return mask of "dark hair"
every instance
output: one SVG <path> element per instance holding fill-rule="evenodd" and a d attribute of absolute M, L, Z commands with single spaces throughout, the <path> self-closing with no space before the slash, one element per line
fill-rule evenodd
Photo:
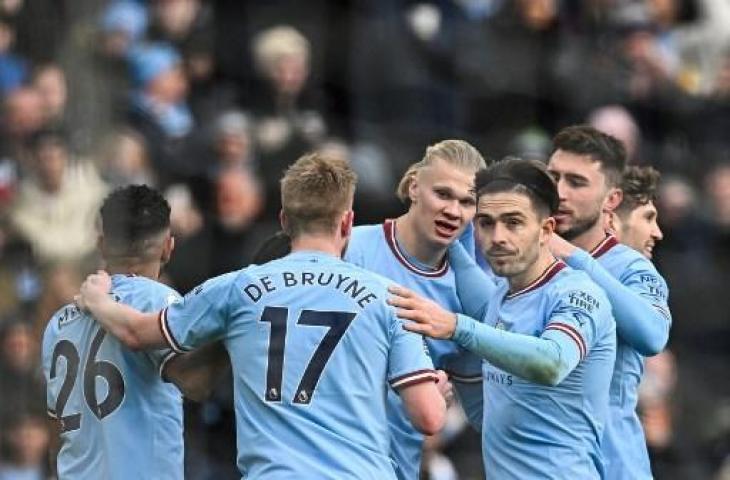
<path fill-rule="evenodd" d="M 253 257 L 252 263 L 259 265 L 288 255 L 291 251 L 291 238 L 284 231 L 279 231 L 266 239 L 258 248 Z"/>
<path fill-rule="evenodd" d="M 545 165 L 540 162 L 532 160 L 526 160 L 516 157 L 507 157 L 488 168 L 477 172 L 475 180 L 475 188 L 478 200 L 481 195 L 489 193 L 508 192 L 513 191 L 524 194 L 530 199 L 533 206 L 539 213 L 545 216 L 553 215 L 557 211 L 559 204 L 559 198 L 556 185 L 546 170 Z"/>
<path fill-rule="evenodd" d="M 660 174 L 657 170 L 651 167 L 644 167 L 630 166 L 625 170 L 622 178 L 621 187 L 623 193 L 623 197 L 622 201 L 615 211 L 619 214 L 625 214 L 629 213 L 638 207 L 656 199 L 656 195 Z"/>
<path fill-rule="evenodd" d="M 103 234 L 106 242 L 113 247 L 124 251 L 132 255 L 141 254 L 140 249 L 144 241 L 162 232 L 170 226 L 170 207 L 166 199 L 157 191 L 145 185 L 129 185 L 115 190 L 107 196 L 100 210 Z"/>
<path fill-rule="evenodd" d="M 626 151 L 621 141 L 588 125 L 574 125 L 563 129 L 553 138 L 553 153 L 557 150 L 562 150 L 574 154 L 590 156 L 592 160 L 599 163 L 602 171 L 606 176 L 609 186 L 618 187 L 621 181 L 621 175 L 626 165 Z"/>
<path fill-rule="evenodd" d="M 48 145 L 59 146 L 65 149 L 69 148 L 68 138 L 64 130 L 57 128 L 46 128 L 38 131 L 31 136 L 28 141 L 28 145 L 31 150 L 35 152 Z"/>

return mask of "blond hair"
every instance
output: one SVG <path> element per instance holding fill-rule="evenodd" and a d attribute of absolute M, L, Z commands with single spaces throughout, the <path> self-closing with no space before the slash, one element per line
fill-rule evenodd
<path fill-rule="evenodd" d="M 286 232 L 292 239 L 303 233 L 330 233 L 336 228 L 339 215 L 351 208 L 357 178 L 356 174 L 346 160 L 337 156 L 312 153 L 301 157 L 289 167 L 281 181 L 282 209 L 287 219 Z"/>
<path fill-rule="evenodd" d="M 410 204 L 409 190 L 413 180 L 423 168 L 434 165 L 433 164 L 439 159 L 459 169 L 468 169 L 476 171 L 486 168 L 487 163 L 478 150 L 466 141 L 454 139 L 449 139 L 437 143 L 428 147 L 422 160 L 411 165 L 404 174 L 396 190 L 397 197 L 405 204 Z"/>
<path fill-rule="evenodd" d="M 253 54 L 256 65 L 260 73 L 266 74 L 271 72 L 278 62 L 283 58 L 291 56 L 303 57 L 306 63 L 309 59 L 310 49 L 310 43 L 299 31 L 289 26 L 276 26 L 265 30 L 257 34 L 253 41 Z"/>

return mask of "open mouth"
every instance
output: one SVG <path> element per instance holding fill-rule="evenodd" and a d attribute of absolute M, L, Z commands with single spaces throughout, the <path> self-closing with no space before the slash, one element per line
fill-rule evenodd
<path fill-rule="evenodd" d="M 450 238 L 458 229 L 458 226 L 444 221 L 436 220 L 435 222 L 436 228 L 436 232 L 439 236 L 448 237 Z"/>

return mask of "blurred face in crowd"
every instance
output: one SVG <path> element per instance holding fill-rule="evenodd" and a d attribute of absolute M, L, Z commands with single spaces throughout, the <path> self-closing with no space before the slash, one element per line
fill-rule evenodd
<path fill-rule="evenodd" d="M 35 132 L 42 126 L 45 119 L 44 114 L 43 102 L 41 96 L 35 89 L 29 88 L 19 88 L 8 94 L 5 100 L 5 128 L 12 136 L 19 137 L 25 137 Z"/>
<path fill-rule="evenodd" d="M 62 187 L 64 175 L 68 160 L 68 153 L 65 146 L 56 142 L 49 141 L 43 143 L 37 147 L 35 155 L 37 163 L 38 178 L 41 185 L 47 192 L 52 193 L 58 192 Z"/>
<path fill-rule="evenodd" d="M 0 345 L 2 356 L 2 362 L 11 369 L 18 372 L 27 372 L 34 368 L 36 364 L 36 354 L 35 341 L 30 326 L 19 323 L 8 328 L 3 337 Z"/>
<path fill-rule="evenodd" d="M 417 231 L 417 237 L 428 243 L 435 250 L 444 249 L 461 235 L 466 227 L 473 219 L 476 208 L 473 187 L 475 170 L 458 168 L 438 158 L 434 163 L 419 170 L 410 184 L 409 195 L 411 202 L 409 213 L 414 219 L 414 227 Z"/>
<path fill-rule="evenodd" d="M 115 137 L 109 153 L 108 162 L 109 169 L 124 177 L 132 179 L 141 177 L 146 175 L 148 166 L 147 155 L 145 146 L 142 140 L 134 135 L 123 133 Z"/>
<path fill-rule="evenodd" d="M 636 250 L 646 257 L 651 259 L 653 255 L 653 249 L 659 241 L 663 239 L 663 234 L 657 223 L 657 210 L 652 200 L 647 203 L 639 206 L 629 212 L 614 215 L 614 225 L 620 241 L 624 244 Z"/>
<path fill-rule="evenodd" d="M 601 170 L 599 162 L 592 161 L 591 156 L 575 154 L 558 149 L 551 157 L 548 164 L 548 171 L 555 181 L 557 185 L 560 201 L 558 213 L 554 217 L 557 223 L 555 231 L 568 240 L 572 240 L 599 224 L 603 226 L 602 215 L 608 192 L 606 176 Z"/>
<path fill-rule="evenodd" d="M 259 213 L 262 202 L 260 189 L 251 173 L 237 169 L 223 172 L 217 182 L 216 195 L 216 204 L 219 222 L 225 227 L 234 230 L 244 228 L 251 224 Z"/>
<path fill-rule="evenodd" d="M 216 149 L 219 155 L 219 161 L 225 166 L 232 166 L 248 159 L 249 155 L 249 139 L 248 134 L 240 132 L 238 133 L 224 133 L 219 136 L 216 143 Z"/>
<path fill-rule="evenodd" d="M 730 166 L 724 165 L 712 170 L 707 179 L 707 189 L 708 197 L 711 203 L 713 221 L 718 224 L 724 226 L 730 225 Z"/>
<path fill-rule="evenodd" d="M 513 191 L 482 194 L 479 198 L 476 216 L 476 228 L 482 251 L 495 274 L 509 278 L 528 274 L 539 258 L 541 249 L 549 239 L 554 227 L 554 221 L 551 217 L 541 218 L 527 195 Z"/>
<path fill-rule="evenodd" d="M 183 100 L 187 94 L 188 86 L 187 80 L 180 65 L 160 74 L 151 81 L 147 88 L 150 93 L 164 103 L 171 104 L 177 103 Z"/>
<path fill-rule="evenodd" d="M 199 10 L 199 2 L 196 0 L 157 0 L 153 2 L 154 7 L 154 11 L 157 21 L 160 26 L 168 36 L 174 39 L 183 37 L 189 32 Z"/>
<path fill-rule="evenodd" d="M 307 59 L 303 56 L 297 55 L 285 55 L 278 59 L 278 61 L 274 64 L 271 75 L 275 88 L 279 93 L 290 95 L 296 95 L 301 92 L 308 77 L 309 73 L 309 68 Z"/>
<path fill-rule="evenodd" d="M 8 431 L 8 443 L 13 454 L 13 459 L 17 465 L 26 467 L 41 466 L 45 458 L 50 438 L 48 431 L 41 419 L 33 417 L 26 417 Z"/>
<path fill-rule="evenodd" d="M 556 0 L 519 0 L 517 3 L 520 13 L 526 25 L 535 30 L 544 30 L 552 24 L 557 14 L 557 7 Z"/>
<path fill-rule="evenodd" d="M 56 66 L 46 66 L 36 73 L 33 84 L 36 89 L 39 93 L 42 99 L 44 111 L 48 118 L 54 118 L 62 114 L 65 108 L 67 97 L 67 88 L 65 75 L 62 69 Z"/>

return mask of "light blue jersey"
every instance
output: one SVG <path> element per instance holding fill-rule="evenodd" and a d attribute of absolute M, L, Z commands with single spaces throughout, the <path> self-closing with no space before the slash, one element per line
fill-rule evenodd
<path fill-rule="evenodd" d="M 131 351 L 100 327 L 98 323 L 72 305 L 61 308 L 51 319 L 44 334 L 42 357 L 47 387 L 48 414 L 58 419 L 61 427 L 61 443 L 57 461 L 59 478 L 77 480 L 112 480 L 183 479 L 183 418 L 181 393 L 173 384 L 164 382 L 161 377 L 166 362 L 175 355 L 171 350 L 140 352 Z M 145 312 L 155 312 L 180 299 L 179 295 L 168 287 L 145 277 L 114 275 L 112 279 L 112 294 L 118 301 Z"/>
<path fill-rule="evenodd" d="M 435 270 L 420 264 L 400 247 L 396 239 L 396 222 L 388 219 L 384 224 L 355 227 L 345 257 L 347 261 L 386 277 L 403 286 L 436 302 L 444 308 L 453 312 L 463 311 L 457 295 L 454 274 L 446 261 Z M 481 421 L 483 406 L 481 386 L 481 359 L 450 341 L 427 338 L 426 341 L 435 367 L 446 370 L 456 387 L 465 410 L 471 421 L 479 425 Z M 413 428 L 398 396 L 392 390 L 389 394 L 388 417 L 391 433 L 391 454 L 397 466 L 399 479 L 418 479 L 424 436 Z"/>
<path fill-rule="evenodd" d="M 519 334 L 574 342 L 580 355 L 578 365 L 557 386 L 546 386 L 530 382 L 500 369 L 485 361 L 483 371 L 485 408 L 482 442 L 486 478 L 503 479 L 602 479 L 603 465 L 600 444 L 607 416 L 609 384 L 616 353 L 615 325 L 606 296 L 584 273 L 567 268 L 563 262 L 555 262 L 534 282 L 520 291 L 508 294 L 508 283 L 503 278 L 498 285 L 494 301 L 490 301 L 483 321 L 486 325 Z"/>
<path fill-rule="evenodd" d="M 183 351 L 213 340 L 223 340 L 231 358 L 234 377 L 234 398 L 237 422 L 238 464 L 241 474 L 248 479 L 394 479 L 396 474 L 389 456 L 388 433 L 385 407 L 388 384 L 397 389 L 417 382 L 435 380 L 433 367 L 420 336 L 404 330 L 393 309 L 386 304 L 388 280 L 324 253 L 301 251 L 259 266 L 254 266 L 209 280 L 189 293 L 181 304 L 172 305 L 160 315 L 162 331 L 175 351 Z"/>
<path fill-rule="evenodd" d="M 603 450 L 606 467 L 606 478 L 614 480 L 652 479 L 652 475 L 643 431 L 636 412 L 638 397 L 638 386 L 643 375 L 644 361 L 642 354 L 653 354 L 662 349 L 667 340 L 671 319 L 667 302 L 668 290 L 666 283 L 650 261 L 634 250 L 617 242 L 614 237 L 608 235 L 590 254 L 580 251 L 572 255 L 566 261 L 587 272 L 606 292 L 612 303 L 618 333 L 617 356 L 611 384 L 609 418 L 603 440 Z"/>

